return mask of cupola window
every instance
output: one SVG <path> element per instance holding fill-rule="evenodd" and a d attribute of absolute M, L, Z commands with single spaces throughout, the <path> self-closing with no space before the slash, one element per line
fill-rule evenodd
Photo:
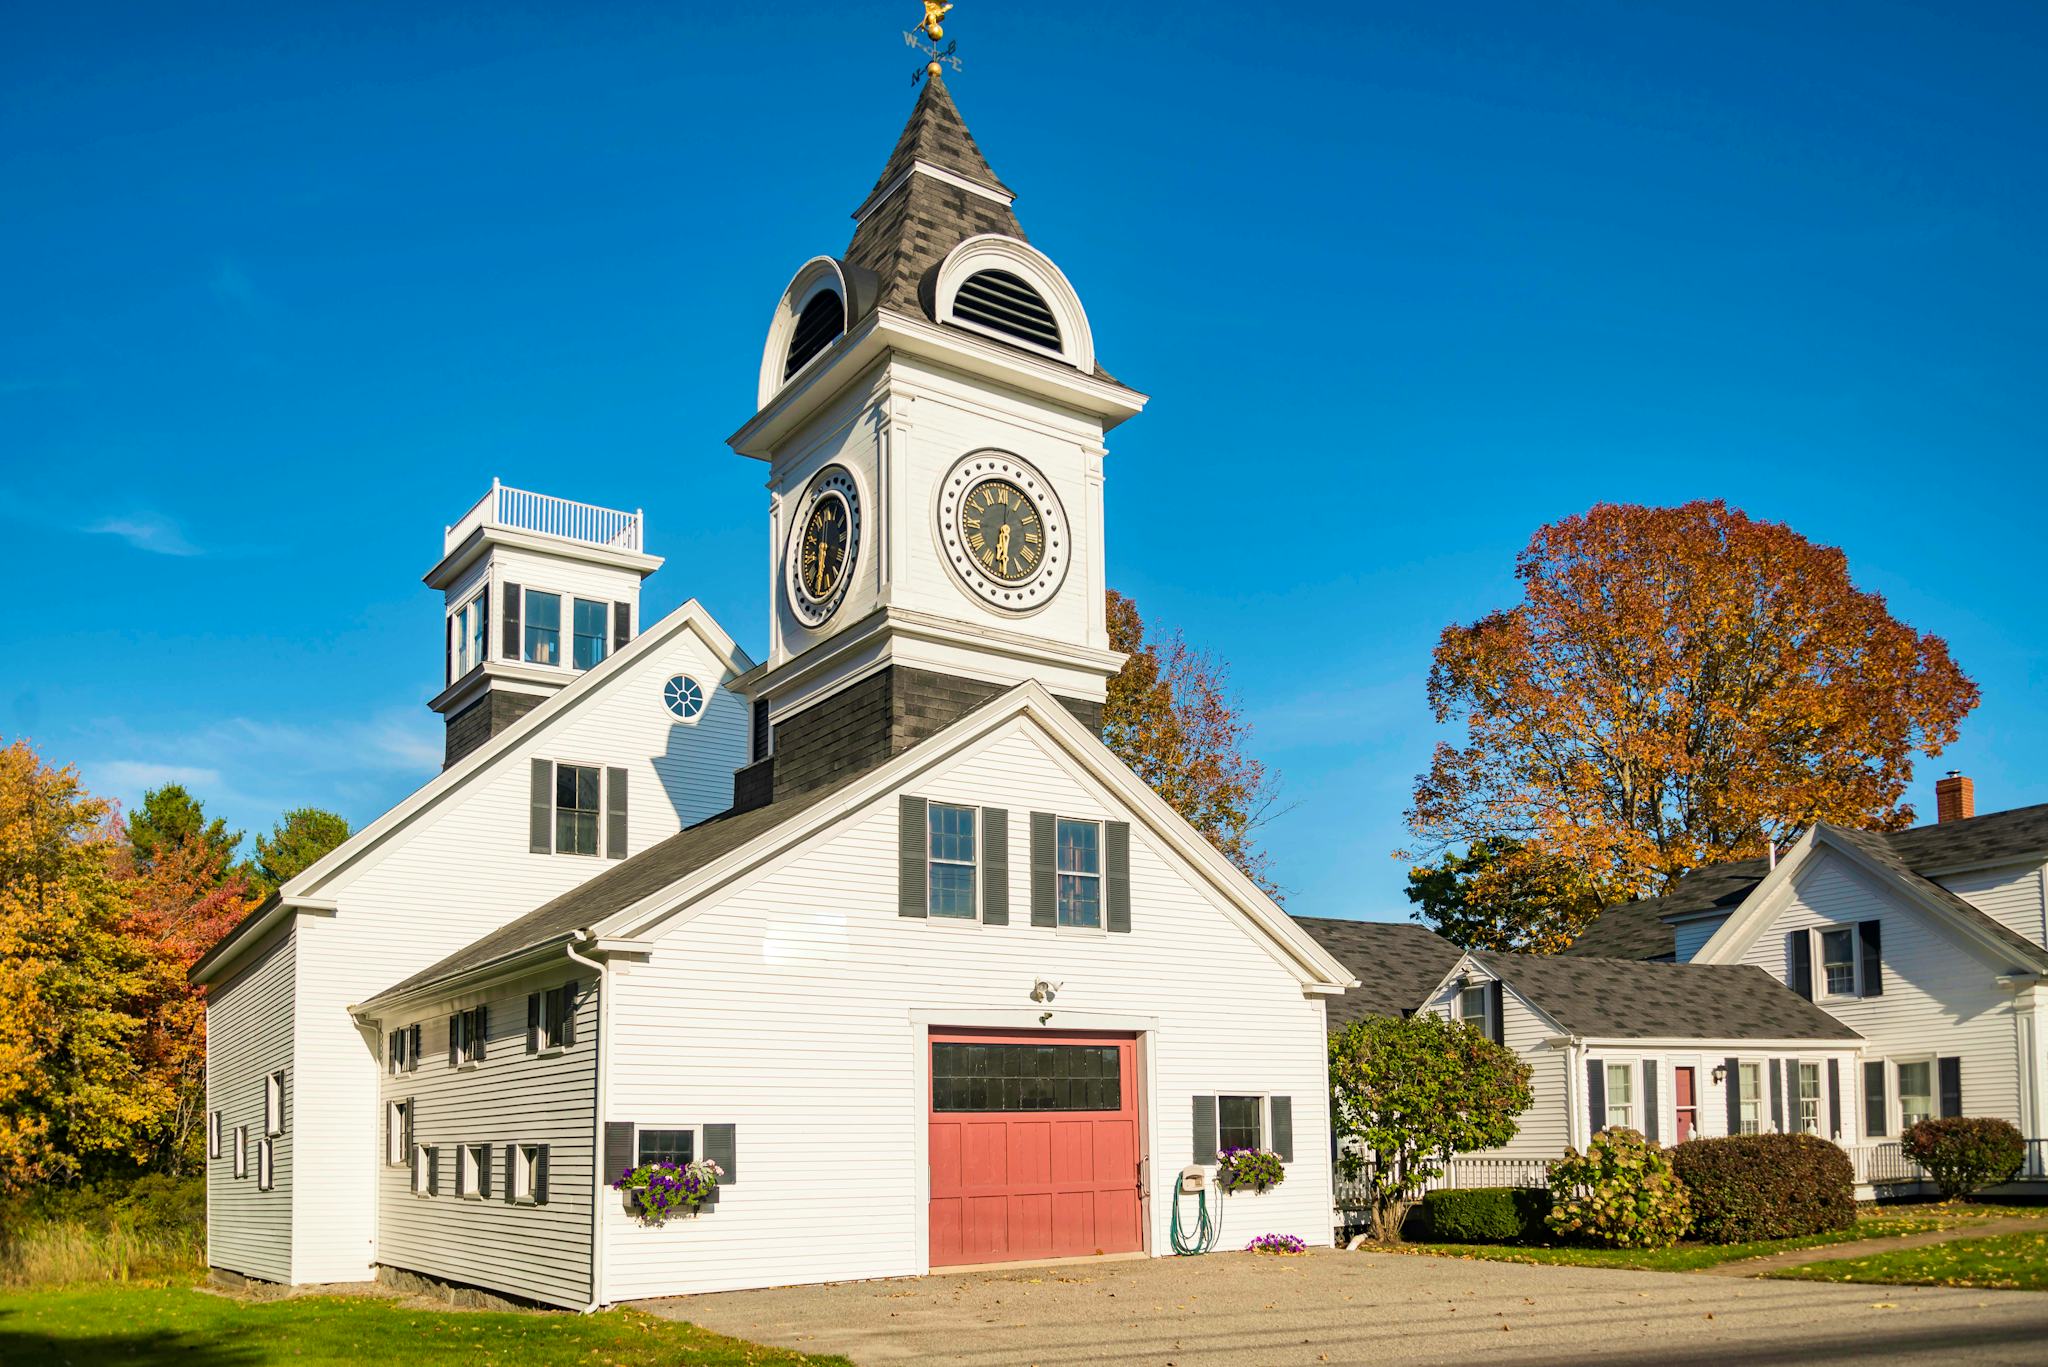
<path fill-rule="evenodd" d="M 1027 281 L 1006 271 L 990 269 L 974 274 L 961 284 L 951 308 L 954 318 L 1054 352 L 1062 351 L 1062 341 L 1058 323 L 1042 296 Z"/>
<path fill-rule="evenodd" d="M 845 331 L 845 308 L 841 295 L 827 288 L 812 296 L 804 306 L 797 320 L 782 376 L 785 380 L 793 376 L 812 359 L 824 350 Z"/>

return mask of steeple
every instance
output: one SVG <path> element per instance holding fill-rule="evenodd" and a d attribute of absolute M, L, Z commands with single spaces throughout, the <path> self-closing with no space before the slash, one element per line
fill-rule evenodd
<path fill-rule="evenodd" d="M 921 297 L 921 286 L 952 249 L 974 235 L 997 234 L 1023 241 L 1026 237 L 1011 209 L 1014 194 L 991 170 L 940 77 L 926 79 L 912 112 L 872 192 L 853 215 L 858 225 L 845 255 L 845 264 L 875 273 L 879 305 L 905 313 L 933 316 L 932 301 Z"/>

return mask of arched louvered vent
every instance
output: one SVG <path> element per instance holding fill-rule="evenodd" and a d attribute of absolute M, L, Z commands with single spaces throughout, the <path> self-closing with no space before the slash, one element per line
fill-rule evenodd
<path fill-rule="evenodd" d="M 1061 350 L 1061 336 L 1056 319 L 1038 292 L 1028 282 L 1008 272 L 992 269 L 978 272 L 962 283 L 954 300 L 953 314 L 957 318 L 1057 352 Z"/>
<path fill-rule="evenodd" d="M 845 331 L 845 307 L 840 295 L 832 290 L 821 290 L 806 303 L 797 321 L 786 362 L 783 378 L 787 380 Z"/>

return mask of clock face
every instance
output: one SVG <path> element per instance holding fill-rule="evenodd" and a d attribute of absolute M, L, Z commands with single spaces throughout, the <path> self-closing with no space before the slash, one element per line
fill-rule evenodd
<path fill-rule="evenodd" d="M 1028 613 L 1050 602 L 1064 579 L 1069 558 L 1064 512 L 1050 483 L 1035 469 L 1002 452 L 985 451 L 966 456 L 953 467 L 939 488 L 936 529 L 941 549 L 968 591 L 993 606 L 1011 613 Z"/>
<path fill-rule="evenodd" d="M 843 598 L 855 568 L 860 550 L 861 517 L 858 489 L 849 471 L 836 464 L 819 473 L 796 506 L 785 569 L 787 596 L 792 612 L 807 625 L 818 626 L 831 616 Z"/>

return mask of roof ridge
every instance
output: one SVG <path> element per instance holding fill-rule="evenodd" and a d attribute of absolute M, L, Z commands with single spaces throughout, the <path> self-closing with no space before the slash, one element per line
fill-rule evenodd
<path fill-rule="evenodd" d="M 875 184 L 861 204 L 864 209 L 918 162 L 927 163 L 1011 197 L 1014 193 L 993 172 L 941 79 L 935 76 L 925 82 L 894 148 Z"/>

